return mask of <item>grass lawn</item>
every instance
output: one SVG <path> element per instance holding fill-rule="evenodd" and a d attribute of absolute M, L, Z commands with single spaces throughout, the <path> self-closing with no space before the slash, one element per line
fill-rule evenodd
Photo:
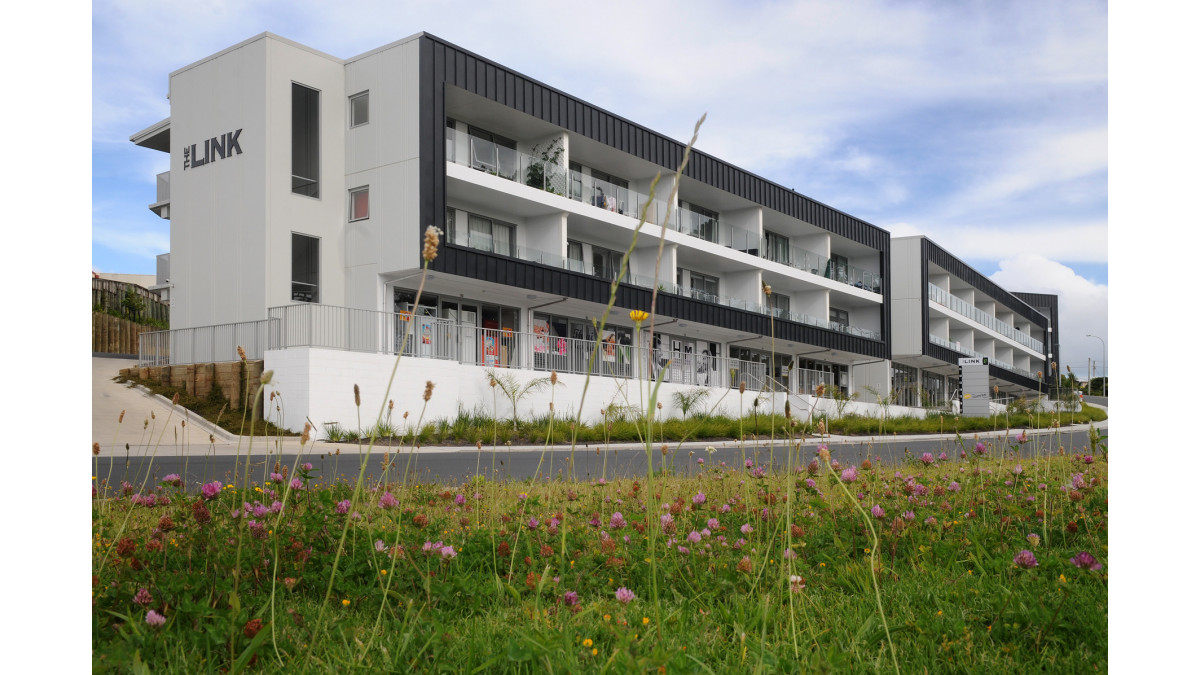
<path fill-rule="evenodd" d="M 709 466 L 692 476 L 657 474 L 606 483 L 563 480 L 501 483 L 479 479 L 459 485 L 409 485 L 399 465 L 362 491 L 315 476 L 302 462 L 202 487 L 177 485 L 172 478 L 93 500 L 93 667 L 98 671 L 147 667 L 164 672 L 423 671 L 468 672 L 807 672 L 811 671 L 966 672 L 1105 672 L 1108 664 L 1107 455 L 1098 437 L 1091 455 L 1064 456 L 1037 441 L 961 457 L 947 444 L 946 457 L 930 454 L 899 466 L 840 466 L 809 455 L 788 457 L 791 469 L 772 474 L 755 465 Z"/>

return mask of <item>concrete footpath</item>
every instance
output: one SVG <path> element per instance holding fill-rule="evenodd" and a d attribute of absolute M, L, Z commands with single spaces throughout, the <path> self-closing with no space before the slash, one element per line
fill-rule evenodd
<path fill-rule="evenodd" d="M 138 387 L 132 387 L 112 381 L 121 370 L 137 363 L 131 359 L 92 357 L 93 412 L 92 417 L 92 441 L 101 444 L 101 456 L 132 457 L 202 453 L 220 455 L 236 455 L 251 452 L 256 456 L 278 453 L 293 454 L 301 451 L 300 437 L 276 439 L 240 437 L 212 425 L 181 407 L 171 405 L 170 401 Z M 804 446 L 853 444 L 857 446 L 908 441 L 954 439 L 954 433 L 898 436 L 829 436 L 821 440 L 811 439 Z M 356 454 L 365 450 L 367 446 L 319 441 L 302 448 L 306 454 L 330 454 L 338 450 L 343 454 Z M 418 453 L 476 453 L 475 445 L 465 446 L 431 446 L 418 449 Z M 703 450 L 710 445 L 719 449 L 739 447 L 736 441 L 707 442 L 701 441 L 681 444 L 683 450 Z M 969 439 L 1013 438 L 1021 432 L 1011 431 L 970 433 Z M 507 452 L 542 451 L 542 445 L 502 446 Z M 612 443 L 608 448 L 616 450 L 630 450 L 642 447 L 639 443 Z M 1055 434 L 1053 430 L 1025 431 L 1031 437 Z M 768 448 L 770 439 L 762 439 L 756 445 Z M 1106 421 L 1095 425 L 1101 430 L 1108 428 Z M 1074 425 L 1073 430 L 1086 429 L 1086 425 Z M 754 447 L 756 443 L 747 441 L 746 448 Z M 667 442 L 673 451 L 678 443 Z M 383 448 L 375 447 L 374 452 L 382 452 Z M 123 410 L 125 414 L 123 422 L 119 421 Z"/>

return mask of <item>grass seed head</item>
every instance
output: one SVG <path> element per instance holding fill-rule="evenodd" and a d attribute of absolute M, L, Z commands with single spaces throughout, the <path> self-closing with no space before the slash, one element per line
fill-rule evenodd
<path fill-rule="evenodd" d="M 98 456 L 100 453 L 100 445 L 98 442 L 94 442 L 92 446 L 92 451 L 93 455 Z"/>
<path fill-rule="evenodd" d="M 423 395 L 423 400 L 427 402 L 431 399 L 433 389 L 435 385 L 432 381 L 427 381 Z"/>
<path fill-rule="evenodd" d="M 437 251 L 442 230 L 432 225 L 426 228 L 424 239 L 424 244 L 422 256 L 425 261 L 433 261 L 437 256 Z"/>
<path fill-rule="evenodd" d="M 244 362 L 247 360 L 246 354 L 243 347 L 239 344 L 237 347 L 237 353 L 241 361 Z"/>
<path fill-rule="evenodd" d="M 357 383 L 353 387 L 354 399 L 356 407 L 360 407 L 361 405 L 360 389 Z"/>
<path fill-rule="evenodd" d="M 119 416 L 118 420 L 119 424 L 123 423 L 123 419 L 125 415 L 126 410 L 122 410 Z"/>

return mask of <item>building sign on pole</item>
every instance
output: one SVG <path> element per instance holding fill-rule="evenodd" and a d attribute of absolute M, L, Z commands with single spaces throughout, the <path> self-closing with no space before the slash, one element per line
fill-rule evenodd
<path fill-rule="evenodd" d="M 959 399 L 961 414 L 968 417 L 985 417 L 990 415 L 989 376 L 989 361 L 988 357 L 959 358 Z"/>

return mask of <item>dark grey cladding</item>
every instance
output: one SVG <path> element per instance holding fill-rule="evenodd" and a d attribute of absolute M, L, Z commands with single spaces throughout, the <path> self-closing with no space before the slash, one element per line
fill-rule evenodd
<path fill-rule="evenodd" d="M 445 86 L 454 86 L 609 146 L 674 172 L 687 146 L 571 96 L 429 34 L 420 35 L 420 222 L 444 226 L 445 201 Z M 789 322 L 777 322 L 776 337 L 879 358 L 890 358 L 890 241 L 889 232 L 705 154 L 694 151 L 684 175 L 768 208 L 803 220 L 845 238 L 879 250 L 882 282 L 881 342 Z M 447 246 L 430 268 L 454 274 L 598 302 L 607 302 L 609 284 L 588 276 L 531 263 Z M 659 314 L 768 336 L 769 317 L 688 298 L 664 298 L 658 307 Z M 648 309 L 649 290 L 622 286 L 617 301 L 621 307 Z"/>
<path fill-rule="evenodd" d="M 550 295 L 560 295 L 605 305 L 609 300 L 611 287 L 609 282 L 590 275 L 524 261 L 493 253 L 443 243 L 436 262 L 439 270 L 449 274 L 526 289 L 532 292 Z M 771 336 L 771 321 L 768 315 L 661 292 L 656 299 L 658 316 L 711 325 L 742 332 Z M 778 341 L 795 342 L 882 359 L 891 357 L 884 342 L 856 336 L 785 320 L 775 319 L 774 334 Z M 622 284 L 618 288 L 615 306 L 621 308 L 620 316 L 633 309 L 650 310 L 651 289 Z"/>

